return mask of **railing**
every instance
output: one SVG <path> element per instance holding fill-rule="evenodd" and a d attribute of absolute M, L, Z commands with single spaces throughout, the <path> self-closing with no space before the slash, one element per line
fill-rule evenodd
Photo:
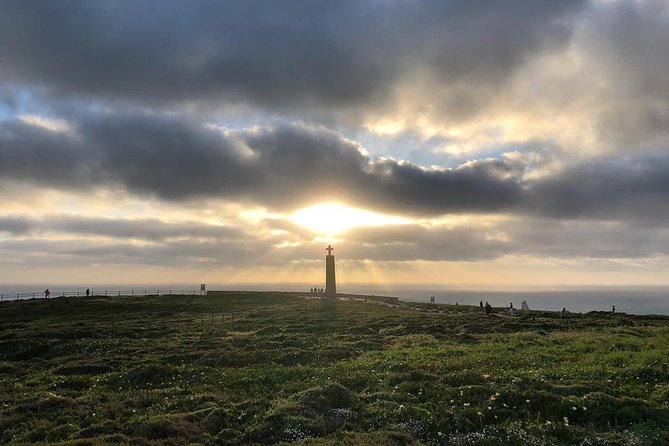
<path fill-rule="evenodd" d="M 205 291 L 178 289 L 150 289 L 117 290 L 98 290 L 90 289 L 88 297 L 101 296 L 111 296 L 121 297 L 144 296 L 177 295 L 204 295 Z M 47 298 L 45 292 L 25 292 L 21 293 L 0 293 L 0 302 L 8 300 L 21 300 L 41 298 Z M 50 291 L 48 298 L 65 297 L 83 297 L 87 296 L 86 291 Z"/>

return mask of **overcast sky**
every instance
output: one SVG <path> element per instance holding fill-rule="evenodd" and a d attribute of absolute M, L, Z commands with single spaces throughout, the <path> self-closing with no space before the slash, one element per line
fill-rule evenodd
<path fill-rule="evenodd" d="M 571 285 L 669 285 L 669 3 L 665 0 L 458 1 L 434 0 L 47 1 L 0 0 L 0 283 L 321 282 L 326 244 L 334 243 L 340 282 L 425 283 L 477 288 Z"/>

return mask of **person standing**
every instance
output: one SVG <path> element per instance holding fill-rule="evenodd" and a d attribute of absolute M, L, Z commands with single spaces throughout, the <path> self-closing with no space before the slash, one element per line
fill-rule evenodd
<path fill-rule="evenodd" d="M 50 291 L 47 287 L 47 290 L 46 288 L 44 292 L 45 294 L 45 298 L 49 298 L 50 294 Z"/>
<path fill-rule="evenodd" d="M 484 305 L 482 299 L 480 302 L 480 309 L 483 314 L 484 312 Z"/>
<path fill-rule="evenodd" d="M 86 297 L 89 297 L 90 295 L 90 289 L 87 288 L 85 294 L 86 292 Z"/>

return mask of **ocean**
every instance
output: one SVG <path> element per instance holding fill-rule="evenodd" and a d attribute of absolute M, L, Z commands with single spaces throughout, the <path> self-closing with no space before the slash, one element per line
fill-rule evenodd
<path fill-rule="evenodd" d="M 479 305 L 480 300 L 487 301 L 494 307 L 507 307 L 511 301 L 516 308 L 520 308 L 522 301 L 526 301 L 530 309 L 558 311 L 564 307 L 571 312 L 610 311 L 614 305 L 617 312 L 636 314 L 654 314 L 669 315 L 669 287 L 606 287 L 562 288 L 523 291 L 465 290 L 443 288 L 436 285 L 399 285 L 353 284 L 339 283 L 338 292 L 355 294 L 395 296 L 408 301 L 428 302 L 433 295 L 436 303 L 468 305 Z M 18 292 L 21 299 L 32 298 L 33 292 L 36 298 L 44 298 L 44 289 L 48 287 L 52 297 L 60 296 L 64 291 L 68 295 L 79 292 L 82 296 L 88 287 L 96 294 L 117 294 L 119 290 L 126 292 L 132 290 L 141 295 L 145 290 L 153 295 L 158 289 L 161 293 L 199 293 L 200 284 L 184 284 L 63 284 L 59 285 L 37 284 L 0 284 L 0 295 L 3 300 L 15 300 Z M 275 284 L 271 283 L 241 284 L 207 284 L 207 290 L 231 291 L 235 290 L 282 291 L 306 291 L 319 284 Z"/>

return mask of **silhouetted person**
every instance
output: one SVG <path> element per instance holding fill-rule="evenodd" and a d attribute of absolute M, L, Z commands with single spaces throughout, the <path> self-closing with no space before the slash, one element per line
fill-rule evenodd
<path fill-rule="evenodd" d="M 485 314 L 487 315 L 491 314 L 492 310 L 492 308 L 490 304 L 486 301 L 485 306 Z"/>
<path fill-rule="evenodd" d="M 484 312 L 484 305 L 482 299 L 480 302 L 480 309 L 483 314 Z"/>
<path fill-rule="evenodd" d="M 610 312 L 614 313 L 616 312 L 616 308 L 614 304 L 612 307 L 612 311 Z"/>
<path fill-rule="evenodd" d="M 566 313 L 567 313 L 566 307 L 563 307 L 561 311 L 561 318 L 565 318 L 566 317 Z"/>
<path fill-rule="evenodd" d="M 50 291 L 47 287 L 47 290 L 46 288 L 44 292 L 45 294 L 45 298 L 49 298 L 50 294 Z"/>
<path fill-rule="evenodd" d="M 513 303 L 511 301 L 508 309 L 510 315 L 511 314 L 512 315 L 514 311 Z"/>
<path fill-rule="evenodd" d="M 90 289 L 86 289 L 86 297 L 89 297 L 90 295 Z"/>

